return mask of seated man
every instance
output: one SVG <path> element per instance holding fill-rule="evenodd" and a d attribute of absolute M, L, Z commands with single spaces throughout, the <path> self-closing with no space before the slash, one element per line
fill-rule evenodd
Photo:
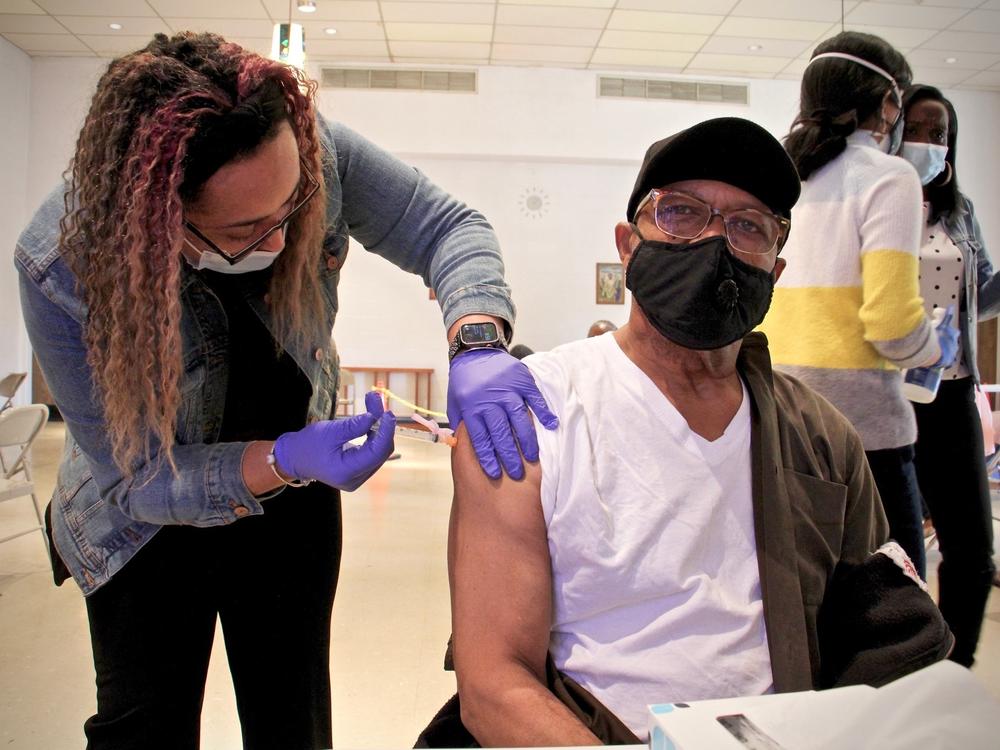
<path fill-rule="evenodd" d="M 798 381 L 771 370 L 765 337 L 751 331 L 767 312 L 799 186 L 797 173 L 777 140 L 746 119 L 724 118 L 701 123 L 649 147 L 615 238 L 633 300 L 628 323 L 615 333 L 574 342 L 525 360 L 561 423 L 557 431 L 539 429 L 540 457 L 521 481 L 491 480 L 482 473 L 463 429 L 453 457 L 455 491 L 449 546 L 454 642 L 461 720 L 479 745 L 578 745 L 637 741 L 646 736 L 646 704 L 813 689 L 852 682 L 880 684 L 944 657 L 953 640 L 898 545 L 886 545 L 887 525 L 859 439 L 843 415 Z"/>

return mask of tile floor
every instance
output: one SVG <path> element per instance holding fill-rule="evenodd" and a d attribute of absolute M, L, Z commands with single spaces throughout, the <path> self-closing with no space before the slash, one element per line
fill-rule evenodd
<path fill-rule="evenodd" d="M 341 580 L 334 611 L 332 656 L 334 736 L 337 748 L 409 748 L 420 730 L 455 688 L 452 676 L 441 669 L 443 650 L 450 630 L 445 551 L 451 482 L 446 448 L 403 437 L 396 442 L 401 456 L 344 501 L 345 544 Z M 52 583 L 40 534 L 33 534 L 0 545 L 0 746 L 7 748 L 75 749 L 84 746 L 82 723 L 94 711 L 94 679 L 83 599 L 71 581 L 58 589 Z M 203 716 L 203 748 L 240 748 L 239 729 L 222 643 L 219 638 L 209 676 Z M 1000 700 L 1000 589 L 993 590 L 975 672 Z M 51 423 L 36 444 L 34 467 L 42 499 L 50 495 L 64 434 L 62 423 Z M 29 499 L 0 503 L 0 537 L 32 521 Z M 938 558 L 932 550 L 929 562 L 933 570 Z M 1000 502 L 994 501 L 994 515 L 1000 516 Z"/>

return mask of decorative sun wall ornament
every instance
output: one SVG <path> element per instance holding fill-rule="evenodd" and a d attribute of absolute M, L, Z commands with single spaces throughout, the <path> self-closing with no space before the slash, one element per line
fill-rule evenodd
<path fill-rule="evenodd" d="M 540 218 L 547 213 L 549 206 L 549 197 L 545 191 L 536 187 L 531 187 L 524 190 L 519 198 L 518 203 L 521 212 L 526 218 L 536 219 Z"/>

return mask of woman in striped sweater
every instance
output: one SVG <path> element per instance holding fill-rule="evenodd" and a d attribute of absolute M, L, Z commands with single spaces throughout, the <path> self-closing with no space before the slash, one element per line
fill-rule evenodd
<path fill-rule="evenodd" d="M 921 186 L 914 169 L 904 159 L 894 158 L 902 137 L 902 91 L 911 81 L 911 70 L 904 57 L 881 38 L 857 32 L 844 32 L 817 46 L 802 80 L 800 111 L 784 143 L 803 179 L 801 198 L 793 210 L 791 234 L 782 254 L 790 262 L 775 290 L 771 309 L 761 328 L 768 335 L 774 366 L 794 375 L 822 394 L 849 418 L 861 436 L 893 535 L 909 554 L 922 578 L 925 574 L 921 503 L 913 462 L 916 427 L 912 408 L 902 395 L 900 369 L 950 363 L 957 347 L 956 336 L 947 333 L 941 342 L 925 313 L 919 291 L 917 262 L 921 230 Z"/>

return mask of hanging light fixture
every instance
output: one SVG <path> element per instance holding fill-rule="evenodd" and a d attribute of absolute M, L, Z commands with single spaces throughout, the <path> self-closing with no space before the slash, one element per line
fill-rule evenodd
<path fill-rule="evenodd" d="M 298 0 L 297 6 L 299 11 L 305 13 L 313 13 L 317 10 L 315 0 Z"/>
<path fill-rule="evenodd" d="M 289 15 L 287 23 L 275 23 L 273 31 L 270 58 L 303 69 L 305 61 L 305 51 L 304 30 L 302 24 L 292 23 L 292 0 L 289 0 Z M 310 1 L 313 12 L 315 9 L 315 2 Z M 303 0 L 299 0 L 299 8 L 302 9 Z"/>

